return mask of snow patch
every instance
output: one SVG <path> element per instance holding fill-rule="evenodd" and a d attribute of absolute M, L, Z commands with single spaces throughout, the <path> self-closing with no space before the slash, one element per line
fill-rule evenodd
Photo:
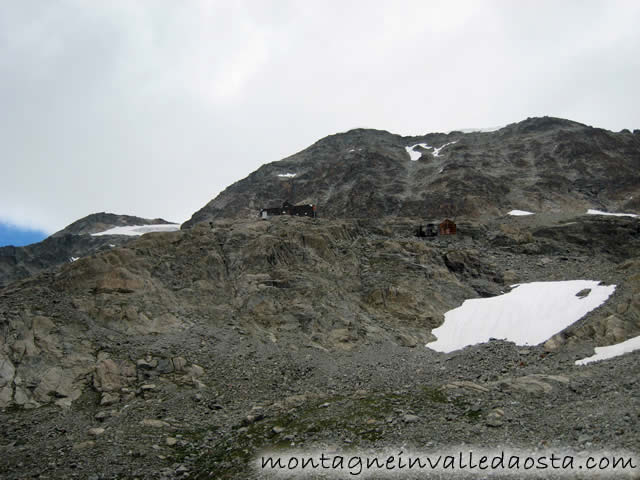
<path fill-rule="evenodd" d="M 418 151 L 412 150 L 416 147 L 419 146 L 425 149 L 429 149 L 434 148 L 425 143 L 419 143 L 414 145 L 405 147 L 405 149 L 409 155 L 412 161 L 416 161 L 421 158 L 422 154 L 423 153 Z"/>
<path fill-rule="evenodd" d="M 411 160 L 415 161 L 421 158 L 423 152 L 415 151 L 414 148 L 419 146 L 425 149 L 433 149 L 432 155 L 435 157 L 441 156 L 440 151 L 444 148 L 450 145 L 457 143 L 457 139 L 456 141 L 449 142 L 445 144 L 440 147 L 436 148 L 425 143 L 420 143 L 410 146 L 405 147 L 405 149 L 409 155 Z"/>
<path fill-rule="evenodd" d="M 153 224 L 151 225 L 127 226 L 118 226 L 105 231 L 91 234 L 92 236 L 113 235 L 118 235 L 137 236 L 153 232 L 168 232 L 180 230 L 180 224 Z"/>
<path fill-rule="evenodd" d="M 640 350 L 640 335 L 620 343 L 608 346 L 595 348 L 595 353 L 593 356 L 582 359 L 575 362 L 576 365 L 585 365 L 589 363 L 610 359 L 636 350 Z"/>
<path fill-rule="evenodd" d="M 440 151 L 446 147 L 453 144 L 457 143 L 457 141 L 453 141 L 445 144 L 438 148 L 434 148 L 433 155 L 435 157 L 439 157 L 440 155 Z"/>
<path fill-rule="evenodd" d="M 279 177 L 292 178 L 296 176 L 298 174 L 294 173 L 287 173 L 283 174 L 278 174 L 277 176 Z"/>
<path fill-rule="evenodd" d="M 523 216 L 532 215 L 535 213 L 521 210 L 513 210 L 509 212 L 508 211 L 508 215 L 517 216 Z"/>
<path fill-rule="evenodd" d="M 70 262 L 72 263 L 78 260 L 79 260 L 80 257 L 72 257 L 74 256 L 70 257 Z"/>
<path fill-rule="evenodd" d="M 600 211 L 599 210 L 589 209 L 586 214 L 597 215 L 615 216 L 622 217 L 630 217 L 637 218 L 640 216 L 636 214 L 626 213 L 612 213 Z"/>
<path fill-rule="evenodd" d="M 479 343 L 485 342 L 492 338 L 503 339 L 514 342 L 518 345 L 536 345 L 545 341 L 605 302 L 615 289 L 615 285 L 603 286 L 598 281 L 584 280 L 540 282 L 513 285 L 514 289 L 508 293 L 494 297 L 466 300 L 461 306 L 446 313 L 443 325 L 431 331 L 438 340 L 425 345 L 437 351 L 449 352 Z M 590 289 L 589 294 L 580 298 L 575 295 L 583 289 Z"/>

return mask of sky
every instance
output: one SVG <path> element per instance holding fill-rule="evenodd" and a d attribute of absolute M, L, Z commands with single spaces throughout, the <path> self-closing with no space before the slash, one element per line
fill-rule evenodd
<path fill-rule="evenodd" d="M 11 224 L 6 224 L 0 221 L 0 247 L 9 245 L 16 246 L 23 246 L 38 242 L 44 239 L 47 235 L 44 231 L 25 228 Z"/>
<path fill-rule="evenodd" d="M 233 1 L 113 0 L 101 2 L 78 0 L 0 2 L 0 222 L 52 233 L 87 214 L 103 211 L 183 222 L 230 184 L 247 176 L 261 165 L 294 154 L 327 135 L 360 127 L 377 128 L 408 136 L 464 128 L 501 126 L 533 116 L 553 115 L 616 131 L 640 128 L 640 28 L 640 1 L 390 1 L 282 0 Z"/>

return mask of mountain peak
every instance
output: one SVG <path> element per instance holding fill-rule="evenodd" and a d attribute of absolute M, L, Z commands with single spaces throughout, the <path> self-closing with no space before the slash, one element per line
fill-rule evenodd
<path fill-rule="evenodd" d="M 233 184 L 195 214 L 182 226 L 187 229 L 197 223 L 220 218 L 244 218 L 254 216 L 263 208 L 276 207 L 284 202 L 317 204 L 319 215 L 335 218 L 363 218 L 397 216 L 436 219 L 445 216 L 476 218 L 517 208 L 530 211 L 553 210 L 585 211 L 589 208 L 621 209 L 634 207 L 627 202 L 640 197 L 640 138 L 635 135 L 620 134 L 592 128 L 574 121 L 547 116 L 529 118 L 496 131 L 466 134 L 462 132 L 432 133 L 420 136 L 405 137 L 382 130 L 358 128 L 323 138 L 304 150 L 282 160 L 264 165 L 244 179 Z"/>

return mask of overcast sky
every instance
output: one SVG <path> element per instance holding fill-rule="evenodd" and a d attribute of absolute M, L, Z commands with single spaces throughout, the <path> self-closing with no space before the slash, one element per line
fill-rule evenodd
<path fill-rule="evenodd" d="M 181 222 L 231 184 L 264 164 L 293 154 L 328 134 L 368 126 L 406 135 L 473 127 L 492 127 L 543 115 L 562 117 L 613 130 L 640 128 L 640 1 L 427 1 L 245 1 L 89 1 L 0 1 L 0 220 L 53 232 L 90 213 L 102 211 L 156 217 Z"/>

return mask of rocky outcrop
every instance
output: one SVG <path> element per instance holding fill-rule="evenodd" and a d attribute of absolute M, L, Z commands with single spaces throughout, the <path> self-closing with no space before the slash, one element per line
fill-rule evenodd
<path fill-rule="evenodd" d="M 295 336 L 295 343 L 327 349 L 349 349 L 362 342 L 388 341 L 415 347 L 431 339 L 430 329 L 441 322 L 443 310 L 475 293 L 450 273 L 434 246 L 411 239 L 383 237 L 354 222 L 314 222 L 309 219 L 283 218 L 270 222 L 258 221 L 220 223 L 184 232 L 146 235 L 126 245 L 66 264 L 55 276 L 40 276 L 4 289 L 0 321 L 7 333 L 2 339 L 3 361 L 1 383 L 3 407 L 13 403 L 30 407 L 51 402 L 66 405 L 76 399 L 86 385 L 100 392 L 119 395 L 140 376 L 134 372 L 158 369 L 168 372 L 185 371 L 185 362 L 175 358 L 148 368 L 143 362 L 135 367 L 117 352 L 133 339 L 145 346 L 155 335 L 176 336 L 209 325 L 231 324 L 251 335 L 266 336 L 276 343 Z M 195 367 L 184 375 L 197 379 L 199 375 Z M 430 278 L 439 278 L 437 283 L 428 282 Z"/>
<path fill-rule="evenodd" d="M 4 407 L 14 404 L 28 408 L 48 403 L 55 403 L 61 406 L 68 406 L 80 396 L 84 383 L 84 378 L 91 369 L 93 362 L 91 350 L 85 342 L 69 343 L 72 337 L 64 334 L 77 335 L 77 330 L 55 323 L 50 317 L 25 313 L 4 318 L 5 335 L 0 340 L 0 406 Z"/>

